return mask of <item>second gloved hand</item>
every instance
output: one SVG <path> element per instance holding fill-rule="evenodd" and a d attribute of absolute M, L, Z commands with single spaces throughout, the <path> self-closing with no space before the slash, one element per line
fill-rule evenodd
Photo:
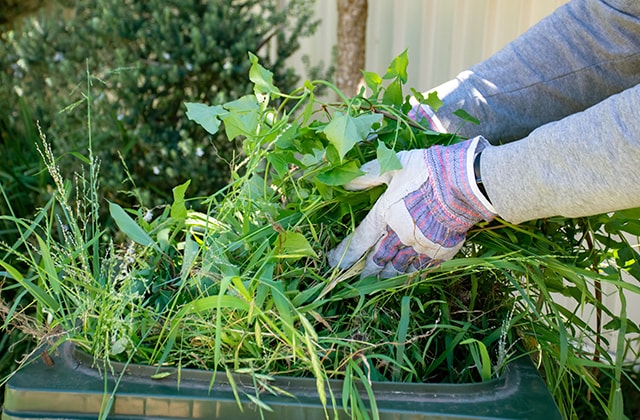
<path fill-rule="evenodd" d="M 468 230 L 481 220 L 491 221 L 495 216 L 495 211 L 476 185 L 473 170 L 473 158 L 489 144 L 483 137 L 476 138 L 448 146 L 436 146 L 426 149 L 399 152 L 398 157 L 402 165 L 402 169 L 380 174 L 380 164 L 375 160 L 367 163 L 360 168 L 366 173 L 345 185 L 346 190 L 360 190 L 387 183 L 387 188 L 358 227 L 335 248 L 328 253 L 329 263 L 334 267 L 348 268 L 366 254 L 366 261 L 361 277 L 372 275 L 388 277 L 421 269 L 452 258 L 463 244 Z"/>

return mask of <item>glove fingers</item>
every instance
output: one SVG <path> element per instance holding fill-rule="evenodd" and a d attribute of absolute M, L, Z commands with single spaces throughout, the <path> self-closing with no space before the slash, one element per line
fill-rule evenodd
<path fill-rule="evenodd" d="M 393 230 L 389 229 L 387 234 L 381 241 L 374 253 L 373 260 L 378 266 L 385 267 L 385 271 L 395 271 L 395 273 L 406 273 L 419 255 L 412 246 L 405 245 Z"/>
<path fill-rule="evenodd" d="M 388 230 L 386 235 L 378 241 L 375 247 L 367 256 L 364 268 L 360 275 L 360 279 L 370 276 L 377 276 L 380 278 L 388 278 L 396 276 L 403 273 L 411 267 L 411 256 L 412 252 L 411 248 L 402 245 L 393 231 Z"/>
<path fill-rule="evenodd" d="M 386 233 L 384 221 L 379 214 L 379 207 L 377 203 L 353 232 L 341 241 L 339 245 L 328 253 L 328 258 L 330 266 L 334 267 L 347 268 L 351 266 L 367 252 L 373 248 Z"/>
<path fill-rule="evenodd" d="M 373 276 L 379 276 L 381 271 L 384 267 L 379 266 L 373 261 L 373 257 L 375 252 L 375 250 L 367 255 L 364 268 L 360 275 L 361 279 L 366 277 Z M 377 247 L 379 244 L 375 246 Z"/>
<path fill-rule="evenodd" d="M 443 261 L 453 258 L 464 242 L 464 235 L 456 235 L 452 232 L 444 233 L 453 237 L 435 241 L 423 233 L 423 230 L 428 232 L 438 230 L 440 226 L 437 221 L 428 219 L 423 221 L 428 223 L 418 227 L 419 220 L 417 222 L 402 201 L 393 205 L 386 217 L 390 229 L 394 231 L 398 237 L 400 242 L 413 248 L 417 254 L 423 255 L 432 260 L 438 260 Z"/>

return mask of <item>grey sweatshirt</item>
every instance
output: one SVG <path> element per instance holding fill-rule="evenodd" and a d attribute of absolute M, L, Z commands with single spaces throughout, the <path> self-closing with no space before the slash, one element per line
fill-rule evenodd
<path fill-rule="evenodd" d="M 498 215 L 513 223 L 556 215 L 578 217 L 640 206 L 640 0 L 573 0 L 558 9 L 493 56 L 458 75 L 455 79 L 435 88 L 444 104 L 436 114 L 446 130 L 467 137 L 483 136 L 496 146 L 486 148 L 481 155 L 481 172 L 488 195 Z M 452 113 L 461 108 L 480 120 L 480 125 L 465 124 Z"/>

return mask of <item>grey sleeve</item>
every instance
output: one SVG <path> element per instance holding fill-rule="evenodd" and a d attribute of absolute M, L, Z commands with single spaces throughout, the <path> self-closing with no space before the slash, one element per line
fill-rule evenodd
<path fill-rule="evenodd" d="M 522 140 L 484 149 L 481 158 L 481 172 L 488 195 L 497 213 L 506 220 L 515 223 L 550 216 L 580 217 L 622 209 L 640 207 L 640 84 L 610 97 L 586 110 L 540 127 Z"/>
<path fill-rule="evenodd" d="M 457 132 L 466 138 L 482 135 L 495 145 L 523 138 L 536 128 L 549 122 L 559 120 L 568 115 L 585 110 L 608 97 L 640 83 L 640 0 L 572 0 L 538 23 L 493 56 L 463 72 L 454 79 L 434 89 L 445 104 L 436 113 L 447 132 Z M 453 112 L 461 108 L 482 122 L 479 126 L 467 123 L 461 126 L 462 122 Z"/>

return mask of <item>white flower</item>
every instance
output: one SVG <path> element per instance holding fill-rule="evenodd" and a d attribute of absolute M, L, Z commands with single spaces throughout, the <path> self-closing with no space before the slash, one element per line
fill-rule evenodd
<path fill-rule="evenodd" d="M 197 157 L 201 157 L 204 156 L 204 151 L 201 147 L 197 147 L 196 150 L 196 155 Z"/>
<path fill-rule="evenodd" d="M 160 170 L 156 165 L 155 167 L 154 165 L 153 170 L 154 175 L 158 175 L 160 174 Z"/>

